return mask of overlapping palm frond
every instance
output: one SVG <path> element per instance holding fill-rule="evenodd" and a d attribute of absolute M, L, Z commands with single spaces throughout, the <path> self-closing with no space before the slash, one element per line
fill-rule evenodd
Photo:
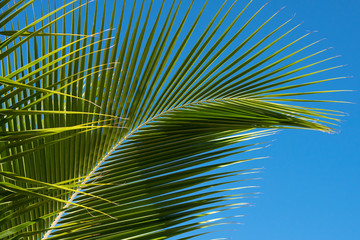
<path fill-rule="evenodd" d="M 0 83 L 1 123 L 0 144 L 0 239 L 165 239 L 187 233 L 186 240 L 200 235 L 195 230 L 219 224 L 210 215 L 232 208 L 246 206 L 244 198 L 250 195 L 245 184 L 229 189 L 225 184 L 242 182 L 259 169 L 240 169 L 237 164 L 255 159 L 235 160 L 227 157 L 262 148 L 262 144 L 250 140 L 270 135 L 280 128 L 301 128 L 330 132 L 340 112 L 299 106 L 295 103 L 303 101 L 317 102 L 322 100 L 302 99 L 295 97 L 336 91 L 291 92 L 299 88 L 341 78 L 313 79 L 316 74 L 342 66 L 323 69 L 320 64 L 333 58 L 310 62 L 313 57 L 319 55 L 326 50 L 309 52 L 317 42 L 294 49 L 295 45 L 312 33 L 284 43 L 298 26 L 290 27 L 292 19 L 274 27 L 277 13 L 255 27 L 259 13 L 265 6 L 253 12 L 251 1 L 243 6 L 235 1 L 223 1 L 211 19 L 205 24 L 208 5 L 216 1 L 121 1 L 83 0 L 62 2 L 29 0 L 1 0 L 0 5 L 0 50 L 1 72 Z"/>

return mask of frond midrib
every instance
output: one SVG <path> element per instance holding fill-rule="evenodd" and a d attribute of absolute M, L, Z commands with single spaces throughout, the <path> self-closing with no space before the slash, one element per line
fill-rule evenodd
<path fill-rule="evenodd" d="M 244 99 L 246 98 L 241 98 L 237 97 L 239 98 L 223 98 L 206 100 L 202 100 L 185 104 L 171 108 L 150 118 L 136 128 L 132 130 L 121 140 L 112 148 L 111 148 L 105 156 L 98 163 L 86 177 L 80 185 L 80 186 L 86 183 L 91 177 L 112 153 L 125 141 L 133 134 L 139 130 L 141 128 L 145 126 L 150 122 L 157 118 L 170 112 L 181 108 L 187 107 L 198 104 L 215 101 L 231 100 L 235 100 Z M 52 228 L 55 227 L 61 219 L 62 215 L 65 213 L 65 209 L 69 207 L 71 202 L 77 197 L 78 193 L 79 192 L 74 192 L 71 196 L 68 202 L 70 202 L 63 207 L 64 210 L 58 214 L 58 215 L 55 219 L 50 226 L 50 230 L 48 230 L 45 234 L 42 239 L 47 239 L 50 235 L 52 231 L 51 227 Z M 76 190 L 80 191 L 83 189 L 80 187 Z"/>

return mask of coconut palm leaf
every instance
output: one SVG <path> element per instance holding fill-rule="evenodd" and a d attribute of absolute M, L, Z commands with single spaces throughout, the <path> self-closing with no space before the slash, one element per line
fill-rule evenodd
<path fill-rule="evenodd" d="M 320 99 L 297 97 L 337 91 L 320 89 L 301 91 L 302 88 L 341 78 L 317 79 L 317 74 L 337 68 L 341 66 L 323 68 L 321 64 L 334 58 L 317 59 L 325 50 L 311 50 L 319 41 L 297 47 L 311 32 L 297 38 L 290 37 L 300 25 L 292 25 L 293 18 L 278 25 L 275 20 L 280 11 L 259 23 L 258 17 L 267 4 L 254 11 L 250 1 L 244 5 L 235 1 L 223 1 L 209 22 L 203 20 L 210 4 L 220 4 L 215 1 L 92 1 L 84 0 L 59 2 L 55 1 L 20 0 L 14 1 L 2 0 L 0 4 L 0 52 L 1 69 L 0 86 L 0 155 L 0 239 L 165 239 L 173 237 L 188 239 L 203 235 L 195 230 L 226 223 L 226 218 L 211 216 L 216 213 L 249 205 L 246 199 L 255 193 L 246 183 L 259 169 L 240 169 L 241 163 L 257 159 L 245 153 L 264 148 L 264 143 L 257 138 L 273 135 L 280 128 L 312 129 L 327 132 L 332 132 L 341 113 L 337 111 L 301 106 L 299 102 L 332 102 Z M 226 187 L 234 182 L 238 187 Z"/>

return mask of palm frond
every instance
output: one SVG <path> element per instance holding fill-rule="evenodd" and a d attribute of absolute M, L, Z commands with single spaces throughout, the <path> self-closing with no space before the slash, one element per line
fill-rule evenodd
<path fill-rule="evenodd" d="M 308 88 L 329 81 L 343 79 L 338 77 L 319 79 L 315 76 L 343 66 L 322 65 L 336 57 L 318 58 L 329 49 L 311 51 L 320 41 L 298 45 L 313 33 L 309 32 L 297 38 L 290 37 L 301 25 L 292 26 L 293 18 L 279 24 L 276 19 L 280 11 L 257 23 L 267 4 L 253 11 L 252 0 L 245 4 L 227 0 L 220 4 L 215 1 L 90 1 L 86 0 L 66 1 L 59 6 L 57 1 L 18 0 L 14 2 L 3 0 L 0 4 L 0 63 L 1 67 L 0 86 L 0 155 L 0 239 L 165 239 L 187 234 L 182 240 L 203 235 L 195 230 L 222 224 L 226 218 L 211 215 L 228 210 L 248 206 L 246 198 L 253 196 L 252 186 L 243 185 L 260 169 L 240 169 L 238 165 L 258 158 L 248 157 L 248 152 L 265 148 L 258 138 L 272 135 L 280 128 L 306 129 L 333 132 L 341 112 L 297 105 L 302 102 L 337 102 L 302 96 L 338 91 Z M 210 4 L 217 4 L 218 8 L 214 13 L 208 10 Z M 226 187 L 233 182 L 237 187 Z M 213 13 L 212 18 L 204 17 Z"/>

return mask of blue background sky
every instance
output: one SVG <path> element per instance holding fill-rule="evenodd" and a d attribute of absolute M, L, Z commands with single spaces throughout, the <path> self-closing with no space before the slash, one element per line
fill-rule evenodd
<path fill-rule="evenodd" d="M 359 91 L 334 95 L 333 99 L 349 101 L 358 104 L 334 104 L 328 107 L 346 112 L 348 116 L 342 118 L 342 123 L 338 128 L 340 133 L 332 134 L 311 131 L 289 130 L 283 131 L 267 140 L 277 139 L 270 148 L 257 152 L 256 156 L 272 156 L 270 158 L 249 163 L 241 168 L 252 167 L 264 167 L 263 171 L 257 175 L 261 180 L 253 181 L 246 184 L 261 186 L 258 198 L 250 200 L 254 207 L 238 209 L 219 216 L 246 214 L 245 217 L 233 220 L 244 224 L 240 225 L 230 225 L 222 228 L 231 231 L 215 233 L 210 236 L 198 237 L 199 240 L 214 238 L 220 239 L 263 240 L 360 240 L 360 203 L 360 159 L 359 155 L 360 141 L 360 120 Z M 355 76 L 351 78 L 322 85 L 323 89 L 345 89 L 360 90 L 360 0 L 272 0 L 263 11 L 264 16 L 269 16 L 282 7 L 286 6 L 278 18 L 277 23 L 290 18 L 296 13 L 294 24 L 304 21 L 296 36 L 315 30 L 319 31 L 311 37 L 313 41 L 327 37 L 326 41 L 321 42 L 318 50 L 329 47 L 333 47 L 326 56 L 343 55 L 323 68 L 341 64 L 349 65 L 328 75 L 332 77 L 343 76 Z M 253 5 L 252 11 L 266 2 L 265 0 L 256 0 Z M 217 5 L 213 4 L 211 12 L 216 10 Z M 221 4 L 223 0 L 218 0 L 216 4 Z M 212 17 L 211 13 L 204 16 Z M 242 5 L 248 1 L 242 0 Z"/>
<path fill-rule="evenodd" d="M 338 99 L 347 100 L 358 104 L 337 105 L 333 107 L 350 114 L 342 119 L 338 134 L 327 134 L 309 131 L 284 131 L 276 136 L 277 140 L 265 152 L 272 158 L 255 163 L 266 168 L 260 175 L 263 179 L 258 183 L 261 187 L 262 194 L 254 202 L 254 207 L 243 210 L 247 216 L 241 219 L 242 225 L 234 232 L 226 236 L 232 239 L 255 240 L 314 240 L 355 240 L 360 239 L 360 207 L 359 203 L 360 195 L 360 158 L 359 154 L 360 142 L 360 119 L 359 92 L 348 93 L 336 95 Z M 281 7 L 286 6 L 281 14 L 291 16 L 294 12 L 298 21 L 305 21 L 301 30 L 318 30 L 318 39 L 326 37 L 325 45 L 335 47 L 331 50 L 335 56 L 341 53 L 340 63 L 349 65 L 339 71 L 346 76 L 353 74 L 354 78 L 336 82 L 338 88 L 360 90 L 360 1 L 354 0 L 272 0 L 267 8 L 275 11 Z"/>

